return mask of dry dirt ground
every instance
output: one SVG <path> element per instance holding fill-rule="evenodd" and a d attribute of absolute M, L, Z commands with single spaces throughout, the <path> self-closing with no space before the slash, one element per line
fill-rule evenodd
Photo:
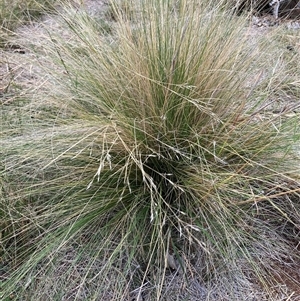
<path fill-rule="evenodd" d="M 5 49 L 0 49 L 0 103 L 5 106 L 9 105 L 30 91 L 37 89 L 41 89 L 49 84 L 49 79 L 43 70 L 43 64 L 47 62 L 46 53 L 44 57 L 37 57 L 35 52 L 31 48 L 32 44 L 40 45 L 41 50 L 46 40 L 47 32 L 45 28 L 53 28 L 67 39 L 69 34 L 59 24 L 56 16 L 44 16 L 39 22 L 18 28 L 17 35 L 13 36 Z M 189 300 L 193 301 L 210 300 L 231 300 L 222 294 L 221 284 L 216 282 L 213 288 L 205 288 L 199 279 L 190 275 L 191 278 L 188 286 L 183 284 L 180 273 L 171 273 L 165 278 L 168 284 L 167 293 L 170 296 L 164 300 Z M 255 43 L 256 36 L 267 36 L 273 30 L 279 26 L 283 26 L 295 30 L 300 30 L 300 23 L 296 20 L 276 20 L 270 15 L 263 16 L 254 16 L 247 30 L 250 42 Z M 274 275 L 278 278 L 278 283 L 274 289 L 274 300 L 288 300 L 292 301 L 300 300 L 300 287 L 286 279 L 282 279 L 281 275 Z M 91 0 L 84 0 L 84 8 L 94 17 L 101 18 L 107 4 L 103 1 Z M 235 289 L 240 296 L 240 300 L 256 301 L 267 300 L 271 300 L 260 292 L 257 285 L 253 292 L 239 292 L 238 283 Z M 65 256 L 62 256 L 62 262 L 54 275 L 63 275 L 65 269 L 69 270 L 72 262 L 72 258 L 76 258 L 76 250 L 67 250 Z M 150 301 L 152 297 L 147 296 L 146 286 L 143 290 L 143 297 L 137 296 L 136 292 L 128 292 L 128 300 L 145 301 Z M 68 295 L 64 299 L 73 300 L 71 288 Z M 300 284 L 300 266 L 299 273 L 292 276 L 299 279 Z M 300 49 L 291 49 L 299 54 Z M 101 265 L 101 262 L 95 261 L 95 265 Z M 80 270 L 73 267 L 76 274 Z M 51 300 L 51 298 L 44 296 L 45 300 Z M 80 300 L 85 300 L 84 294 Z M 49 282 L 49 290 L 51 290 L 51 285 Z M 108 296 L 106 300 L 111 300 Z"/>

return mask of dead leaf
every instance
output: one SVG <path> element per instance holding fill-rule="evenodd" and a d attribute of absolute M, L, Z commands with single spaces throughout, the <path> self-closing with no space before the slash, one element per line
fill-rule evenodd
<path fill-rule="evenodd" d="M 174 256 L 168 253 L 167 254 L 167 267 L 171 269 L 175 270 L 179 267 L 178 266 L 174 257 Z"/>

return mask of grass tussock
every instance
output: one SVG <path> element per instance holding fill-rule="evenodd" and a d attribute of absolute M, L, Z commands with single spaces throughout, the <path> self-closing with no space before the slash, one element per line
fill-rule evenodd
<path fill-rule="evenodd" d="M 1 297 L 38 298 L 45 300 L 127 300 L 131 297 L 149 300 L 175 300 L 189 298 L 196 300 L 246 300 L 250 294 L 259 294 L 262 301 L 284 292 L 277 282 L 288 277 L 293 284 L 297 281 L 287 269 L 299 262 L 299 256 L 293 250 L 299 243 L 297 232 L 299 228 L 299 157 L 297 151 L 299 132 L 297 117 L 287 116 L 288 110 L 275 114 L 271 110 L 272 77 L 267 73 L 262 83 L 257 79 L 249 88 L 249 75 L 254 76 L 261 61 L 256 51 L 244 38 L 245 22 L 229 14 L 220 6 L 200 5 L 193 1 L 151 1 L 130 12 L 130 19 L 116 5 L 112 6 L 117 17 L 112 36 L 105 35 L 81 13 L 68 8 L 62 14 L 62 20 L 72 32 L 72 39 L 61 39 L 50 31 L 46 51 L 55 67 L 47 71 L 55 89 L 50 97 L 56 97 L 56 105 L 43 110 L 43 120 L 25 122 L 25 133 L 13 137 L 4 134 L 2 141 L 1 182 L 2 255 L 6 269 L 1 286 Z"/>

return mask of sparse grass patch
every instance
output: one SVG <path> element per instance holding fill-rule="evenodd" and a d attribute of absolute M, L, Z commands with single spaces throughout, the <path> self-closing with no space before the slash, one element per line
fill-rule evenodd
<path fill-rule="evenodd" d="M 1 27 L 0 32 L 0 46 L 4 45 L 7 39 L 14 31 L 17 27 L 26 22 L 34 20 L 46 11 L 52 8 L 53 9 L 54 4 L 57 3 L 57 0 L 2 0 L 0 4 L 0 23 Z"/>
<path fill-rule="evenodd" d="M 60 17 L 74 34 L 67 41 L 49 30 L 49 41 L 44 48 L 56 67 L 46 69 L 53 84 L 51 97 L 56 97 L 55 105 L 43 119 L 47 125 L 30 120 L 26 132 L 14 138 L 3 134 L 1 154 L 1 176 L 8 184 L 13 194 L 9 196 L 9 206 L 3 201 L 3 211 L 12 228 L 2 241 L 6 262 L 11 271 L 1 286 L 3 298 L 13 293 L 19 298 L 55 300 L 127 300 L 140 294 L 147 300 L 194 300 L 246 300 L 250 293 L 276 299 L 274 265 L 285 275 L 290 261 L 299 263 L 299 254 L 292 252 L 299 241 L 294 235 L 299 226 L 299 172 L 297 148 L 299 141 L 299 127 L 297 117 L 286 117 L 286 113 L 270 114 L 269 109 L 272 92 L 272 73 L 267 72 L 263 82 L 248 87 L 249 78 L 263 62 L 244 37 L 245 21 L 229 14 L 217 6 L 199 5 L 194 1 L 162 1 L 150 0 L 128 18 L 119 18 L 112 37 L 104 35 L 85 14 L 74 15 L 68 7 Z M 188 290 L 180 290 L 180 285 L 185 285 Z M 278 293 L 285 293 L 277 284 Z M 198 288 L 193 294 L 192 284 Z"/>
<path fill-rule="evenodd" d="M 298 57 L 300 49 L 298 43 L 299 34 L 297 31 L 288 29 L 285 23 L 280 26 L 270 31 L 263 39 L 267 39 L 271 46 L 267 52 L 265 72 L 269 72 L 272 79 L 271 83 L 267 81 L 263 91 L 269 91 L 271 100 L 275 103 L 277 103 L 277 108 L 275 105 L 273 111 L 275 113 L 281 110 L 285 110 L 287 107 L 291 108 L 287 111 L 292 111 L 296 113 L 300 111 L 299 98 L 299 80 L 298 80 L 300 68 Z M 260 51 L 263 51 L 264 47 L 263 45 Z"/>
<path fill-rule="evenodd" d="M 273 38 L 277 41 L 278 45 L 277 47 L 282 49 L 283 54 L 283 58 L 286 65 L 286 71 L 288 75 L 286 76 L 290 82 L 289 85 L 295 93 L 295 98 L 299 99 L 299 84 L 298 75 L 300 71 L 300 64 L 298 58 L 300 51 L 300 46 L 299 39 L 300 35 L 298 30 L 289 29 L 284 26 L 274 33 Z"/>

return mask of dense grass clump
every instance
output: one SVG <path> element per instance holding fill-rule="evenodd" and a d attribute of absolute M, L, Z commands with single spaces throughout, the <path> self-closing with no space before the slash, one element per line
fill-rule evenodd
<path fill-rule="evenodd" d="M 46 50 L 55 66 L 46 70 L 55 88 L 51 96 L 56 98 L 56 105 L 49 108 L 49 116 L 44 116 L 45 124 L 31 122 L 23 136 L 3 138 L 2 161 L 3 200 L 1 209 L 5 226 L 3 233 L 3 257 L 9 270 L 1 288 L 3 297 L 11 295 L 49 300 L 127 300 L 133 294 L 138 301 L 141 296 L 150 300 L 173 300 L 200 297 L 204 300 L 246 300 L 250 292 L 273 297 L 276 292 L 274 283 L 289 275 L 293 284 L 296 280 L 286 268 L 299 261 L 299 256 L 291 251 L 300 242 L 296 233 L 299 226 L 299 159 L 296 146 L 299 141 L 299 130 L 296 119 L 286 115 L 288 110 L 273 115 L 269 95 L 274 90 L 267 72 L 263 81 L 256 73 L 261 63 L 256 51 L 244 38 L 245 22 L 231 15 L 216 5 L 201 5 L 194 1 L 151 1 L 130 12 L 130 18 L 114 5 L 115 22 L 112 36 L 103 36 L 85 15 L 68 8 L 61 16 L 73 35 L 68 39 L 61 39 L 50 31 Z M 267 81 L 270 90 L 261 91 Z M 198 287 L 196 292 L 191 289 L 196 280 Z M 180 292 L 182 283 L 188 288 Z"/>

